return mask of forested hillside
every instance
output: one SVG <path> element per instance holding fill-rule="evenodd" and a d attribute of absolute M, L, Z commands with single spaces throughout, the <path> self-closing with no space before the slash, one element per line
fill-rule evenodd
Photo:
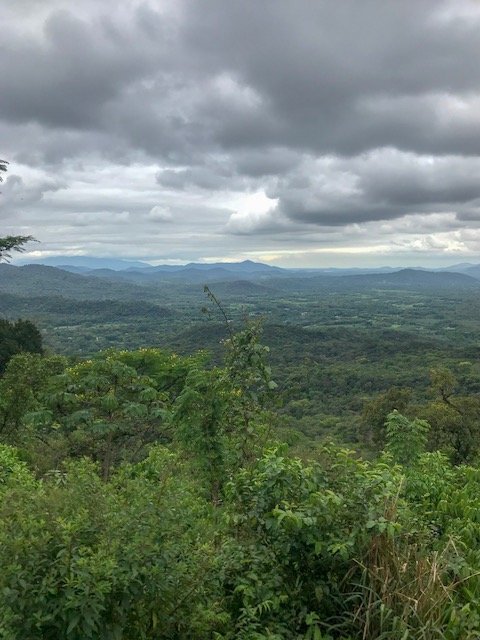
<path fill-rule="evenodd" d="M 480 588 L 479 523 L 480 378 L 475 320 L 479 302 L 470 291 L 381 290 L 351 292 L 341 289 L 325 297 L 271 294 L 270 285 L 244 281 L 217 286 L 225 300 L 220 303 L 213 289 L 198 292 L 161 290 L 149 301 L 83 299 L 86 290 L 58 289 L 59 296 L 10 293 L 1 297 L 4 313 L 39 320 L 44 340 L 30 321 L 4 321 L 4 370 L 0 378 L 0 636 L 7 639 L 212 639 L 344 640 L 393 638 L 472 640 L 480 635 L 477 598 Z"/>
<path fill-rule="evenodd" d="M 64 270 L 42 265 L 26 265 L 19 268 L 9 264 L 0 264 L 0 291 L 7 293 L 12 293 L 20 295 L 36 295 L 40 292 L 44 295 L 65 295 L 70 298 L 81 299 L 110 299 L 114 297 L 120 299 L 132 299 L 149 296 L 147 292 L 127 283 L 114 283 L 97 278 L 73 274 Z"/>
<path fill-rule="evenodd" d="M 309 441 L 321 442 L 332 437 L 368 455 L 362 435 L 364 412 L 377 397 L 398 386 L 409 391 L 408 415 L 427 415 L 439 397 L 433 386 L 431 370 L 447 367 L 457 381 L 456 394 L 467 397 L 480 391 L 479 347 L 477 324 L 480 313 L 479 282 L 461 273 L 407 270 L 385 273 L 314 275 L 309 270 L 301 278 L 296 270 L 276 270 L 253 263 L 242 263 L 236 272 L 233 264 L 225 268 L 238 279 L 209 283 L 233 324 L 240 327 L 245 317 L 262 319 L 265 343 L 271 350 L 271 364 L 278 386 L 278 411 L 286 439 L 297 439 L 298 452 L 309 448 Z M 52 267 L 17 267 L 2 265 L 16 277 L 0 278 L 0 311 L 8 319 L 28 318 L 41 328 L 44 343 L 52 352 L 72 357 L 87 357 L 107 348 L 134 349 L 153 346 L 184 355 L 207 349 L 216 364 L 221 363 L 223 339 L 229 334 L 212 308 L 203 313 L 206 301 L 203 286 L 195 282 L 171 283 L 169 273 L 208 272 L 208 265 L 195 265 L 185 269 L 144 268 L 135 272 L 153 271 L 157 282 L 148 286 L 71 273 Z M 119 276 L 134 271 L 118 271 Z"/>

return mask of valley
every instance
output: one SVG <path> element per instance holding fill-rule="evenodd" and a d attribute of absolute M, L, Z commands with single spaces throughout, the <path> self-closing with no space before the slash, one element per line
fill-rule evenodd
<path fill-rule="evenodd" d="M 269 347 L 273 374 L 278 386 L 277 401 L 285 434 L 302 445 L 331 438 L 363 450 L 364 444 L 360 435 L 363 409 L 377 396 L 394 387 L 410 388 L 415 412 L 431 400 L 429 371 L 436 366 L 445 366 L 453 371 L 464 394 L 480 392 L 480 334 L 477 320 L 480 315 L 480 280 L 466 273 L 407 269 L 362 273 L 335 271 L 334 275 L 307 270 L 299 272 L 246 262 L 235 265 L 189 265 L 179 269 L 146 267 L 119 271 L 70 267 L 0 265 L 0 312 L 6 319 L 28 318 L 40 328 L 48 350 L 74 358 L 85 357 L 109 348 L 128 349 L 155 347 L 181 354 L 208 351 L 212 365 L 221 361 L 227 330 L 218 308 L 208 302 L 204 285 L 216 296 L 234 328 L 241 329 L 246 318 L 262 322 L 264 343 Z M 474 267 L 467 265 L 464 270 L 474 272 Z"/>

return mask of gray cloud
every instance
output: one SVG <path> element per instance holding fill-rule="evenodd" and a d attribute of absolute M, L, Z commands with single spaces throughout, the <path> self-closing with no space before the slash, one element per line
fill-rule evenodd
<path fill-rule="evenodd" d="M 2 184 L 1 191 L 2 196 L 0 202 L 0 218 L 6 218 L 7 216 L 18 215 L 19 209 L 40 203 L 46 194 L 50 192 L 54 192 L 66 186 L 62 181 L 49 178 L 45 179 L 31 179 L 27 187 L 22 177 L 15 175 L 9 175 Z"/>
<path fill-rule="evenodd" d="M 15 53 L 14 59 L 2 56 L 1 70 L 2 82 L 1 110 L 3 118 L 15 122 L 39 122 L 51 128 L 84 129 L 97 128 L 101 123 L 104 109 L 108 102 L 117 98 L 133 82 L 147 75 L 154 67 L 158 57 L 151 55 L 158 49 L 149 32 L 136 21 L 134 28 L 120 28 L 112 21 L 100 15 L 90 22 L 78 18 L 70 12 L 62 10 L 54 12 L 47 18 L 43 26 L 43 32 L 36 42 L 13 36 L 4 43 L 3 48 Z M 142 47 L 134 46 L 139 39 L 144 43 Z"/>
<path fill-rule="evenodd" d="M 478 92 L 478 19 L 446 19 L 448 4 L 435 1 L 383 3 L 378 0 L 310 3 L 287 0 L 280 5 L 270 0 L 264 2 L 207 0 L 201 3 L 183 1 L 177 14 L 159 11 L 160 3 L 136 5 L 128 17 L 108 11 L 109 2 L 102 3 L 89 17 L 77 17 L 64 9 L 48 16 L 36 41 L 25 40 L 17 34 L 4 36 L 3 51 L 15 53 L 14 61 L 7 55 L 1 64 L 3 117 L 18 122 L 40 122 L 52 128 L 114 129 L 150 153 L 170 152 L 170 136 L 180 145 L 261 148 L 266 144 L 314 150 L 319 153 L 355 153 L 374 147 L 389 145 L 425 153 L 472 153 L 480 133 L 476 106 L 468 103 Z M 142 135 L 142 123 L 147 122 L 150 135 Z M 452 96 L 465 101 L 463 106 L 451 100 Z"/>
<path fill-rule="evenodd" d="M 443 211 L 457 211 L 459 217 L 480 203 L 480 158 L 453 156 L 434 157 L 417 155 L 392 149 L 382 149 L 350 158 L 331 157 L 319 159 L 309 157 L 291 173 L 280 179 L 269 193 L 270 197 L 279 199 L 278 210 L 294 220 L 317 224 L 336 225 L 397 218 L 412 213 L 429 213 Z"/>
<path fill-rule="evenodd" d="M 480 217 L 480 65 L 480 6 L 473 0 L 408 0 L 404 2 L 311 0 L 230 0 L 135 0 L 120 7 L 111 0 L 73 4 L 68 0 L 46 0 L 41 3 L 22 1 L 0 8 L 3 29 L 0 35 L 0 155 L 12 161 L 11 173 L 0 200 L 0 215 L 9 231 L 19 224 L 41 238 L 48 252 L 61 247 L 60 233 L 75 232 L 74 251 L 98 252 L 124 252 L 123 234 L 129 225 L 137 257 L 175 254 L 186 259 L 209 254 L 213 256 L 279 255 L 280 248 L 295 245 L 311 255 L 314 246 L 365 246 L 366 238 L 378 247 L 391 232 L 392 245 L 441 254 L 450 250 L 474 251 Z M 151 228 L 162 229 L 162 237 L 152 237 Z M 435 220 L 439 228 L 432 230 L 428 220 Z M 414 229 L 408 224 L 416 215 Z"/>

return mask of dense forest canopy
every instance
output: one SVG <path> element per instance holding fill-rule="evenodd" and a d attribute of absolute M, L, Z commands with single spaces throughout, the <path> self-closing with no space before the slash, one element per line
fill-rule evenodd
<path fill-rule="evenodd" d="M 20 320 L 13 322 L 4 319 L 0 319 L 0 374 L 4 372 L 6 365 L 13 355 L 20 352 L 39 353 L 43 353 L 42 338 L 40 332 L 34 324 L 27 320 Z"/>
<path fill-rule="evenodd" d="M 480 443 L 479 377 L 473 363 L 457 360 L 466 357 L 467 345 L 459 338 L 453 347 L 438 340 L 438 327 L 412 343 L 410 335 L 376 328 L 370 344 L 362 328 L 325 326 L 322 330 L 250 319 L 239 326 L 234 304 L 224 304 L 207 288 L 212 306 L 207 305 L 205 320 L 168 338 L 171 348 L 106 349 L 79 358 L 72 347 L 63 356 L 43 351 L 40 335 L 31 321 L 3 321 L 4 334 L 20 341 L 6 359 L 0 381 L 0 636 L 13 640 L 26 638 L 213 639 L 353 640 L 357 638 L 474 639 L 480 632 L 475 593 L 480 589 L 477 516 L 480 473 L 476 465 Z M 83 323 L 90 308 L 71 300 L 56 311 L 68 315 L 68 303 Z M 424 390 L 402 385 L 413 363 L 415 376 L 425 376 Z M 183 313 L 168 306 L 170 324 Z M 372 296 L 367 296 L 367 309 L 376 309 Z M 426 371 L 425 352 L 435 366 Z M 184 355 L 171 349 L 176 340 Z M 92 318 L 101 309 L 95 301 Z M 384 381 L 376 386 L 374 372 Z"/>

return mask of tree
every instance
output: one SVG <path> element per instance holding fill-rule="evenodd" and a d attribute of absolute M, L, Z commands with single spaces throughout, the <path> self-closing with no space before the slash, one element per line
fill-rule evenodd
<path fill-rule="evenodd" d="M 9 164 L 8 162 L 4 160 L 0 160 L 0 171 L 2 172 L 6 172 L 7 170 L 7 165 Z M 3 178 L 1 174 L 0 175 L 0 182 L 4 181 L 3 180 Z"/>
<path fill-rule="evenodd" d="M 408 388 L 398 387 L 393 387 L 366 403 L 363 409 L 360 425 L 360 434 L 361 440 L 374 449 L 380 450 L 385 446 L 387 432 L 386 427 L 386 421 L 387 417 L 392 411 L 396 410 L 403 414 L 406 411 L 410 402 L 412 394 L 412 390 Z"/>
<path fill-rule="evenodd" d="M 67 360 L 60 356 L 45 356 L 41 353 L 27 352 L 21 352 L 16 354 L 10 359 L 0 380 L 0 438 L 4 441 L 9 440 L 17 445 L 24 440 L 25 433 L 21 429 L 22 419 L 26 412 L 31 412 L 42 407 L 42 400 L 52 383 L 52 378 L 61 374 L 65 369 Z"/>
<path fill-rule="evenodd" d="M 167 430 L 164 424 L 165 406 L 168 395 L 158 390 L 155 380 L 147 376 L 139 374 L 137 370 L 121 361 L 121 354 L 111 351 L 102 356 L 82 362 L 65 370 L 63 374 L 51 377 L 51 382 L 35 410 L 24 415 L 24 422 L 34 438 L 46 444 L 51 451 L 60 451 L 62 455 L 75 457 L 88 456 L 100 464 L 104 480 L 108 480 L 112 467 L 126 460 L 130 461 L 144 457 L 146 445 L 156 442 L 168 440 Z"/>
<path fill-rule="evenodd" d="M 43 353 L 42 337 L 40 332 L 34 324 L 27 320 L 20 320 L 13 322 L 4 319 L 0 319 L 0 375 L 2 375 L 10 359 L 17 353 L 35 353 L 39 354 Z"/>
<path fill-rule="evenodd" d="M 429 440 L 429 448 L 449 451 L 453 461 L 458 464 L 472 460 L 478 453 L 480 445 L 480 400 L 477 395 L 459 395 L 459 382 L 450 370 L 444 367 L 438 367 L 430 371 L 431 383 L 430 390 L 434 397 L 433 401 L 424 407 L 421 412 L 421 417 L 427 420 L 432 427 Z"/>
<path fill-rule="evenodd" d="M 428 438 L 428 433 L 430 429 L 429 423 L 425 420 L 418 419 L 410 420 L 401 414 L 396 409 L 388 414 L 385 424 L 387 437 L 386 449 L 393 457 L 394 461 L 403 465 L 407 465 L 416 461 L 420 455 L 424 453 Z"/>
<path fill-rule="evenodd" d="M 31 236 L 7 236 L 5 237 L 0 237 L 0 262 L 3 260 L 8 261 L 11 256 L 10 252 L 13 251 L 24 252 L 24 244 L 35 239 Z M 0 159 L 0 178 L 0 182 L 3 182 L 3 177 L 1 173 L 7 171 L 8 162 Z"/>
<path fill-rule="evenodd" d="M 8 262 L 11 257 L 11 251 L 24 252 L 25 250 L 24 246 L 27 242 L 36 240 L 31 236 L 7 236 L 5 237 L 0 237 L 0 262 L 3 260 Z"/>

